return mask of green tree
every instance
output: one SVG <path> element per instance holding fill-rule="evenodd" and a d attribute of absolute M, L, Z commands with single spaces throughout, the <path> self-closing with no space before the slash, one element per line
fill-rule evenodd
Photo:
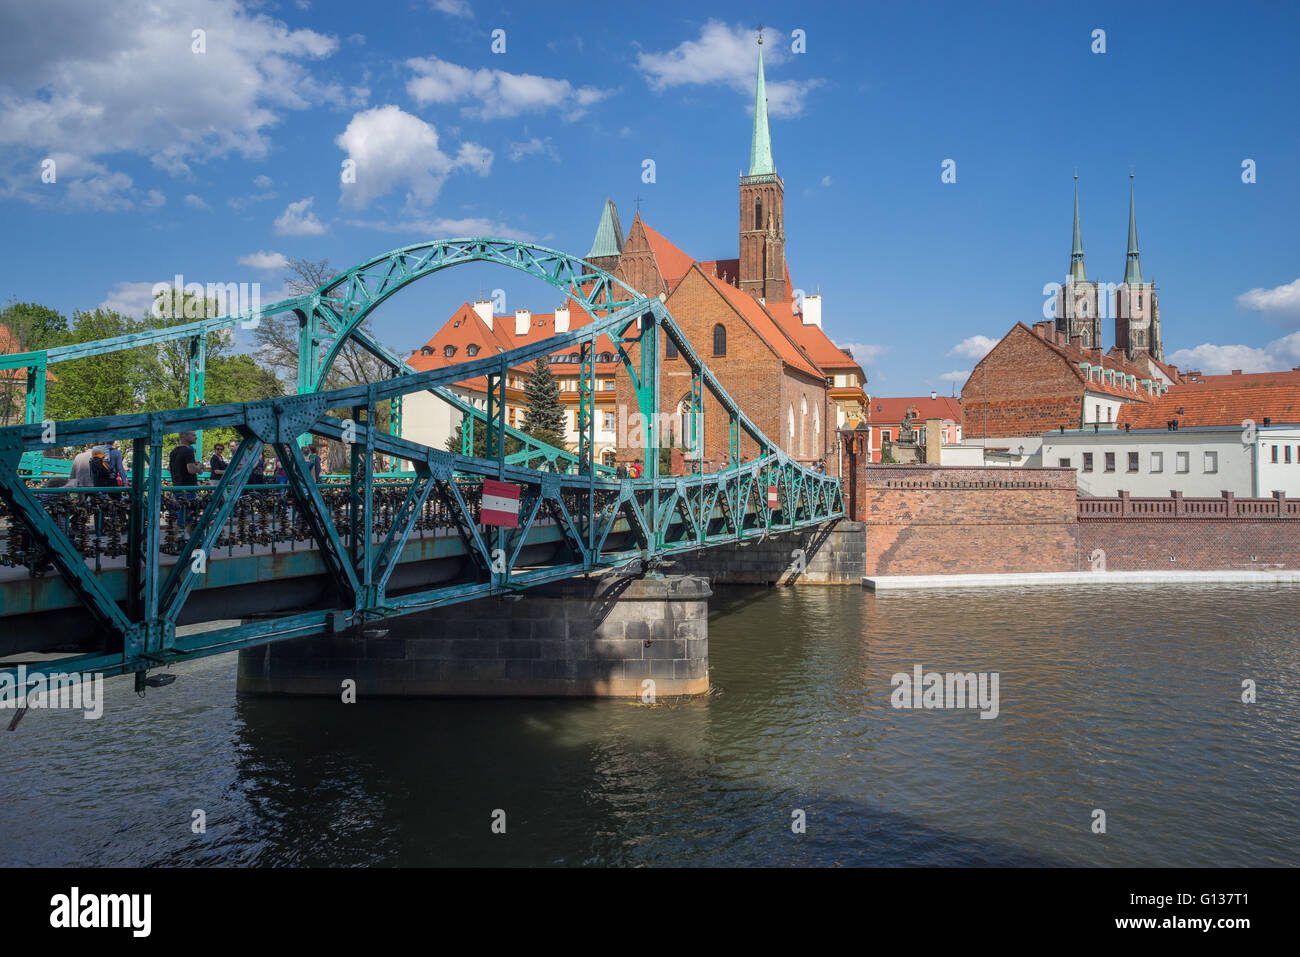
<path fill-rule="evenodd" d="M 156 368 L 147 350 L 127 349 L 60 363 L 51 370 L 57 378 L 47 386 L 46 415 L 52 419 L 71 419 L 131 413 L 139 410 L 150 387 L 149 376 Z M 111 310 L 96 309 L 92 312 L 74 312 L 69 337 L 71 343 L 81 343 L 139 332 L 144 327 L 141 322 Z"/>
<path fill-rule="evenodd" d="M 522 427 L 523 431 L 537 440 L 559 448 L 564 448 L 566 444 L 563 432 L 564 411 L 560 399 L 558 383 L 551 371 L 549 361 L 544 357 L 539 357 L 530 372 L 525 387 L 526 405 Z"/>
<path fill-rule="evenodd" d="M 0 354 L 6 354 L 44 350 L 62 344 L 68 336 L 68 323 L 64 316 L 51 308 L 35 303 L 11 301 L 0 312 Z M 21 422 L 24 418 L 27 379 L 25 371 L 20 369 L 0 373 L 0 426 Z"/>

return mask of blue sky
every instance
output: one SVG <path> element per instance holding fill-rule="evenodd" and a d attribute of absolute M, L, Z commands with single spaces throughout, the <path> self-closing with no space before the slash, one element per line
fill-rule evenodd
<path fill-rule="evenodd" d="M 264 302 L 282 289 L 281 257 L 329 260 L 340 269 L 400 245 L 450 235 L 516 236 L 585 255 L 606 195 L 630 224 L 638 195 L 645 219 L 698 259 L 736 256 L 737 175 L 748 160 L 754 66 L 753 28 L 763 23 L 775 161 L 785 181 L 787 253 L 796 287 L 823 292 L 826 331 L 864 361 L 876 395 L 956 390 L 985 347 L 1015 323 L 1042 319 L 1043 284 L 1063 278 L 1069 259 L 1073 170 L 1078 167 L 1088 277 L 1119 281 L 1125 256 L 1129 166 L 1135 168 L 1143 273 L 1158 284 L 1167 358 L 1211 372 L 1300 367 L 1300 134 L 1296 121 L 1300 13 L 1290 4 L 939 3 L 815 5 L 711 3 L 488 5 L 469 0 L 412 0 L 388 4 L 173 0 L 151 15 L 144 0 L 49 0 L 0 11 L 0 295 L 71 310 L 108 303 L 139 312 L 156 281 L 261 282 Z M 548 311 L 557 303 L 549 288 L 489 267 L 463 267 L 418 283 L 385 305 L 376 322 L 381 339 L 403 352 L 422 344 L 460 302 L 502 285 L 509 307 Z M 340 183 L 341 163 L 356 160 L 356 184 Z M 956 161 L 956 183 L 941 183 L 943 160 Z M 792 53 L 792 30 L 804 30 L 807 52 Z M 1242 183 L 1243 160 L 1255 161 L 1256 183 Z M 505 53 L 491 52 L 494 29 L 505 30 Z M 56 182 L 41 182 L 45 159 L 55 159 Z M 642 182 L 643 160 L 655 160 L 655 183 Z M 1105 30 L 1105 53 L 1092 53 L 1096 29 Z"/>

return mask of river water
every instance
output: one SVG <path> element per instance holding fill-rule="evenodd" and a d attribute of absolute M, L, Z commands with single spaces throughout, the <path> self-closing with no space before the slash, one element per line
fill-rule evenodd
<path fill-rule="evenodd" d="M 711 694 L 649 706 L 621 701 L 512 700 L 360 701 L 238 698 L 231 655 L 177 666 L 178 681 L 138 700 L 128 678 L 107 682 L 105 714 L 93 722 L 76 713 L 31 711 L 13 734 L 0 731 L 0 863 L 58 865 L 946 865 L 1294 865 L 1300 862 L 1300 593 L 1290 588 L 1098 587 L 872 595 L 857 588 L 718 589 L 710 622 Z M 999 715 L 989 721 L 973 710 L 902 710 L 891 707 L 891 675 L 923 670 L 998 673 Z M 1256 703 L 1241 702 L 1245 679 L 1256 682 Z M 207 833 L 192 832 L 196 810 L 203 811 Z M 505 834 L 491 832 L 497 810 L 504 811 Z M 1105 812 L 1106 833 L 1093 833 L 1097 809 Z M 791 830 L 800 810 L 807 831 Z"/>

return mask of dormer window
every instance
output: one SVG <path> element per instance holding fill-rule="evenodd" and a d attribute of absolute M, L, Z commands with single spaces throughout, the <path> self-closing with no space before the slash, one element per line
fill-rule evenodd
<path fill-rule="evenodd" d="M 477 355 L 480 348 L 478 344 L 469 344 L 466 348 L 467 354 L 469 357 L 473 357 Z"/>
<path fill-rule="evenodd" d="M 427 345 L 420 348 L 420 354 L 424 356 L 428 356 L 432 355 L 433 349 Z"/>
<path fill-rule="evenodd" d="M 444 347 L 444 357 L 450 358 L 454 356 L 456 352 L 456 347 L 453 345 L 448 345 Z"/>

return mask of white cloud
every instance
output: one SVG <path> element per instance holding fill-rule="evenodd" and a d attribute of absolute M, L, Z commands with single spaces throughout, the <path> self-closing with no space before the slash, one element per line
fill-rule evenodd
<path fill-rule="evenodd" d="M 825 175 L 821 180 L 821 186 L 828 187 L 832 185 L 832 179 L 830 175 Z"/>
<path fill-rule="evenodd" d="M 426 208 L 435 201 L 448 175 L 455 170 L 466 169 L 485 177 L 490 170 L 493 158 L 492 151 L 475 143 L 463 142 L 454 157 L 439 149 L 439 135 L 433 126 L 394 105 L 385 105 L 355 114 L 344 131 L 334 141 L 355 163 L 355 182 L 341 184 L 342 205 L 356 209 L 365 208 L 372 200 L 405 186 L 408 208 Z"/>
<path fill-rule="evenodd" d="M 848 349 L 856 361 L 863 366 L 873 363 L 880 357 L 890 351 L 892 347 L 888 345 L 856 343 L 835 343 L 840 349 Z"/>
<path fill-rule="evenodd" d="M 526 112 L 540 112 L 553 109 L 564 111 L 568 119 L 578 118 L 593 104 L 610 95 L 611 91 L 589 86 L 576 88 L 567 80 L 524 74 L 512 74 L 501 70 L 482 68 L 475 70 L 430 56 L 406 60 L 406 64 L 415 74 L 406 84 L 407 93 L 421 106 L 432 104 L 462 104 L 461 109 L 469 117 L 483 120 L 513 117 Z"/>
<path fill-rule="evenodd" d="M 457 237 L 477 237 L 481 236 L 520 241 L 536 241 L 536 236 L 500 222 L 481 217 L 455 218 L 412 218 L 396 221 L 383 220 L 379 221 L 351 220 L 348 225 L 385 232 L 410 234 L 420 239 L 430 240 Z"/>
<path fill-rule="evenodd" d="M 741 25 L 732 27 L 718 20 L 709 20 L 702 29 L 698 39 L 686 41 L 663 53 L 640 53 L 636 63 L 653 90 L 660 92 L 674 86 L 693 85 L 721 85 L 753 98 L 757 71 L 757 51 L 754 29 Z M 821 79 L 775 81 L 765 75 L 770 68 L 784 63 L 790 55 L 782 43 L 764 44 L 765 83 L 769 115 L 780 117 L 798 116 L 803 110 L 807 94 L 824 83 Z M 770 29 L 771 36 L 789 36 L 778 29 Z"/>
<path fill-rule="evenodd" d="M 1281 318 L 1300 318 L 1300 278 L 1295 281 L 1272 288 L 1253 288 L 1238 296 L 1237 301 L 1242 307 Z"/>
<path fill-rule="evenodd" d="M 290 203 L 280 217 L 276 218 L 273 225 L 276 234 L 287 236 L 310 236 L 322 234 L 327 230 L 311 210 L 315 197 L 309 197 L 302 200 Z"/>
<path fill-rule="evenodd" d="M 39 4 L 5 4 L 3 94 L 0 98 L 0 151 L 19 169 L 45 155 L 73 152 L 88 159 L 123 153 L 148 157 L 155 166 L 176 175 L 186 174 L 190 163 L 232 153 L 259 158 L 269 150 L 268 130 L 280 120 L 282 111 L 343 100 L 341 87 L 316 80 L 305 64 L 334 53 L 337 39 L 308 29 L 293 29 L 263 13 L 250 11 L 242 0 L 174 0 L 165 4 L 142 0 L 87 4 L 78 0 L 44 0 Z M 108 198 L 127 189 L 126 179 L 108 182 L 103 179 L 75 190 L 68 182 L 68 199 L 107 208 L 122 208 L 130 203 Z M 39 189 L 38 179 L 23 188 L 32 201 L 43 202 L 59 194 Z M 205 29 L 206 53 L 192 53 L 192 29 Z"/>
<path fill-rule="evenodd" d="M 186 194 L 183 199 L 185 205 L 196 210 L 207 211 L 211 210 L 209 204 L 200 197 L 194 194 Z"/>
<path fill-rule="evenodd" d="M 263 190 L 267 189 L 272 185 L 273 181 L 270 177 L 264 174 L 258 174 L 252 181 L 255 186 Z"/>
<path fill-rule="evenodd" d="M 470 18 L 473 14 L 468 0 L 430 0 L 430 5 L 433 9 L 455 17 L 464 18 Z"/>
<path fill-rule="evenodd" d="M 99 305 L 100 309 L 114 311 L 135 318 L 142 318 L 149 314 L 152 308 L 154 299 L 153 290 L 155 282 L 118 282 Z"/>
<path fill-rule="evenodd" d="M 151 188 L 143 202 L 143 206 L 154 208 L 163 206 L 166 202 L 166 196 L 161 192 Z"/>
<path fill-rule="evenodd" d="M 1208 374 L 1227 374 L 1236 369 L 1246 373 L 1259 372 L 1285 371 L 1300 365 L 1300 331 L 1271 342 L 1262 348 L 1239 345 L 1220 345 L 1204 343 L 1193 348 L 1177 350 L 1167 357 L 1167 361 L 1183 370 L 1196 370 Z"/>
<path fill-rule="evenodd" d="M 509 158 L 516 162 L 529 155 L 544 155 L 557 162 L 558 156 L 554 148 L 550 137 L 543 139 L 532 137 L 528 141 L 511 143 L 509 149 Z"/>
<path fill-rule="evenodd" d="M 939 376 L 939 380 L 947 382 L 958 382 L 963 383 L 970 377 L 970 370 L 957 370 L 944 373 Z"/>
<path fill-rule="evenodd" d="M 272 252 L 260 251 L 239 257 L 238 262 L 243 265 L 262 272 L 273 272 L 282 270 L 288 267 L 289 261 L 284 255 L 278 252 Z"/>
<path fill-rule="evenodd" d="M 983 358 L 999 341 L 983 335 L 973 335 L 963 340 L 945 354 L 950 357 L 955 356 L 977 360 Z"/>

